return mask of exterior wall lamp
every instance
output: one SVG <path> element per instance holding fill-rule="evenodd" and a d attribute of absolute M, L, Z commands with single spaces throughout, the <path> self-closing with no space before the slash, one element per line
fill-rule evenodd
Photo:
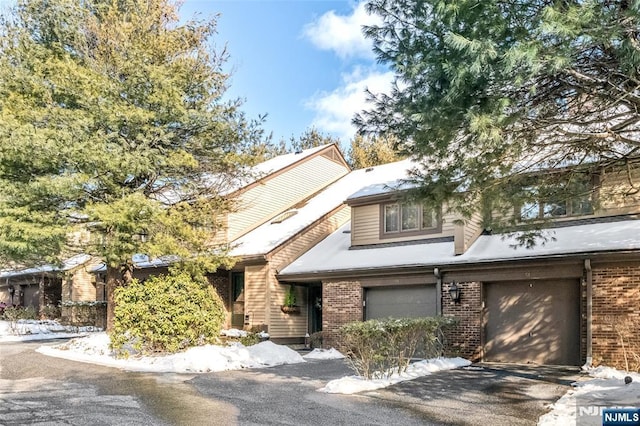
<path fill-rule="evenodd" d="M 453 302 L 457 303 L 460 301 L 461 295 L 461 289 L 455 281 L 451 283 L 451 284 L 448 291 L 451 299 Z"/>

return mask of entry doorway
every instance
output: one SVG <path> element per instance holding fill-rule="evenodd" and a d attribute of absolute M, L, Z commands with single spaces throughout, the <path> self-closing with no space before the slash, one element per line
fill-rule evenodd
<path fill-rule="evenodd" d="M 308 288 L 308 329 L 310 334 L 322 331 L 322 283 L 313 283 Z"/>
<path fill-rule="evenodd" d="M 231 272 L 231 304 L 232 302 L 231 311 L 231 324 L 232 328 L 243 329 L 244 323 L 245 304 L 244 283 L 244 272 Z"/>

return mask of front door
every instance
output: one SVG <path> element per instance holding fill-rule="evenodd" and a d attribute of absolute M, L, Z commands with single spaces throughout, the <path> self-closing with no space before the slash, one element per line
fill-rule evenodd
<path fill-rule="evenodd" d="M 316 332 L 322 331 L 322 289 L 321 282 L 317 284 L 313 284 L 309 286 L 308 293 L 309 300 L 308 301 L 309 323 L 308 325 L 309 333 L 312 334 Z"/>
<path fill-rule="evenodd" d="M 231 272 L 231 279 L 232 303 L 231 310 L 232 314 L 231 323 L 232 327 L 238 329 L 242 329 L 244 324 L 244 297 L 244 272 Z"/>

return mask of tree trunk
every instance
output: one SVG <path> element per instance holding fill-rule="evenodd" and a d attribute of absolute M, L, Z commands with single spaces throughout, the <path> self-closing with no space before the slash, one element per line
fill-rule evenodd
<path fill-rule="evenodd" d="M 107 265 L 106 276 L 106 286 L 107 308 L 107 318 L 106 331 L 108 332 L 112 331 L 114 324 L 115 306 L 114 293 L 116 288 L 121 285 L 129 283 L 133 278 L 133 269 L 131 264 L 125 264 L 120 267 L 111 266 Z"/>

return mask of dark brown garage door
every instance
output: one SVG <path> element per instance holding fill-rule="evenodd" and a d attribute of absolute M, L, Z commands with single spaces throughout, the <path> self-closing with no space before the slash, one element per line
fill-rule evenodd
<path fill-rule="evenodd" d="M 563 365 L 578 365 L 580 360 L 579 285 L 578 280 L 559 280 L 555 281 L 532 281 L 522 282 L 488 283 L 484 285 L 485 307 L 485 352 L 484 357 L 485 361 Z"/>
<path fill-rule="evenodd" d="M 434 285 L 420 285 L 416 286 L 407 286 L 377 287 L 366 289 L 365 298 L 365 315 L 366 319 L 371 319 L 391 317 L 395 318 L 432 316 L 436 315 L 436 291 Z"/>

